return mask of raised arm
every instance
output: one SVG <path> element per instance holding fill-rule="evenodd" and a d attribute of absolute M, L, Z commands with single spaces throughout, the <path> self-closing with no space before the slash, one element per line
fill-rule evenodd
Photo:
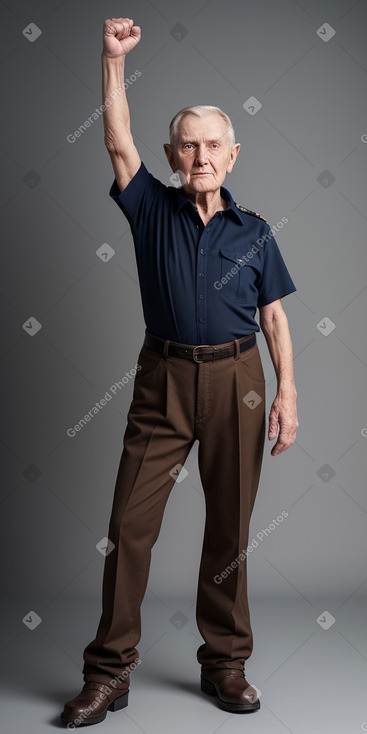
<path fill-rule="evenodd" d="M 117 184 L 121 192 L 126 187 L 141 165 L 141 160 L 133 139 L 130 128 L 130 114 L 124 84 L 125 56 L 139 43 L 141 36 L 141 30 L 139 26 L 135 26 L 133 20 L 128 18 L 114 18 L 105 20 L 103 30 L 102 73 L 102 102 L 105 106 L 103 113 L 104 135 L 104 141 L 110 156 Z"/>

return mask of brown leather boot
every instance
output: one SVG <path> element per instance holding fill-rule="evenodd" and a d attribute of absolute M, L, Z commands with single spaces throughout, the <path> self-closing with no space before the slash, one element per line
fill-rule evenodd
<path fill-rule="evenodd" d="M 106 717 L 108 711 L 118 711 L 128 705 L 128 696 L 129 688 L 124 689 L 112 688 L 102 683 L 90 681 L 85 683 L 79 695 L 65 704 L 64 709 L 60 716 L 62 722 L 68 724 L 68 729 L 73 729 L 81 725 L 89 725 L 102 722 Z"/>
<path fill-rule="evenodd" d="M 212 696 L 216 696 L 218 705 L 222 709 L 234 713 L 243 713 L 258 710 L 260 705 L 256 690 L 247 682 L 243 672 L 236 669 L 223 669 L 210 673 L 205 670 L 205 676 L 201 674 L 201 690 L 207 694 Z M 211 679 L 209 681 L 209 674 Z"/>

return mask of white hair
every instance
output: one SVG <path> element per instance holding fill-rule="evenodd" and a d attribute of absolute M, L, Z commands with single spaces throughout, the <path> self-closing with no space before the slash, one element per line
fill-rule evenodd
<path fill-rule="evenodd" d="M 184 117 L 190 113 L 202 118 L 209 114 L 214 112 L 224 119 L 228 126 L 225 134 L 228 135 L 229 141 L 231 148 L 235 145 L 235 132 L 231 121 L 227 114 L 218 107 L 210 105 L 194 105 L 182 109 L 175 115 L 170 124 L 169 129 L 170 143 L 173 149 L 175 150 L 178 140 L 180 125 Z"/>

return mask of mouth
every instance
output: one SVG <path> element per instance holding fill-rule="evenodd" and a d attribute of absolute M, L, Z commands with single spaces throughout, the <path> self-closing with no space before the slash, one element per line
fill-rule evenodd
<path fill-rule="evenodd" d="M 194 173 L 191 175 L 196 176 L 202 176 L 211 175 L 210 173 L 202 172 L 198 173 Z"/>

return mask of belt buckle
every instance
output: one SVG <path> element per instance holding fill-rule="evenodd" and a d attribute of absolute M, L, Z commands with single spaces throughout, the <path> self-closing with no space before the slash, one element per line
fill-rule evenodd
<path fill-rule="evenodd" d="M 203 363 L 205 360 L 197 358 L 197 354 L 196 350 L 200 349 L 204 347 L 210 347 L 210 345 L 198 345 L 196 346 L 195 346 L 192 353 L 192 357 L 195 362 L 199 364 Z M 214 347 L 211 347 L 213 351 L 213 355 L 214 353 Z"/>

